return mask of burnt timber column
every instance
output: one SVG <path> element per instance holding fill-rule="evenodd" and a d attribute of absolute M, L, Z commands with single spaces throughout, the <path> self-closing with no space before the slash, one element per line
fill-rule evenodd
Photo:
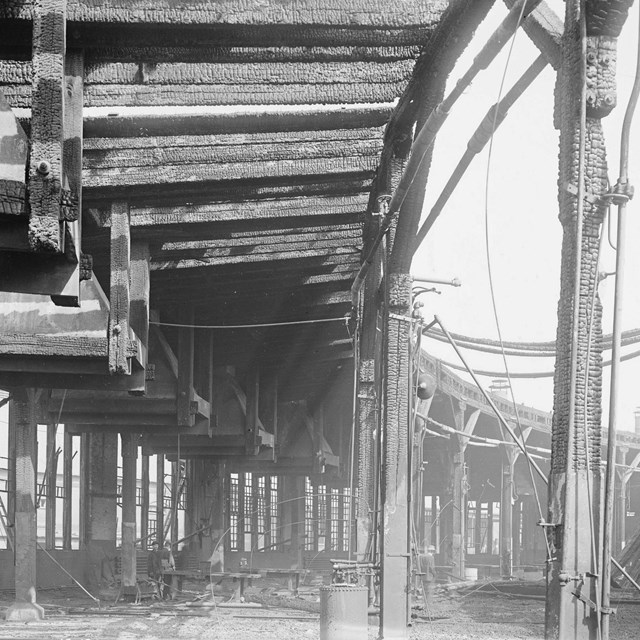
<path fill-rule="evenodd" d="M 56 541 L 56 495 L 57 467 L 58 457 L 56 451 L 56 424 L 48 424 L 46 435 L 46 464 L 45 493 L 46 497 L 45 510 L 45 549 L 55 549 Z"/>
<path fill-rule="evenodd" d="M 627 482 L 625 481 L 626 471 L 624 466 L 626 462 L 626 455 L 628 451 L 628 447 L 616 446 L 616 464 L 621 466 L 616 469 L 614 494 L 615 500 L 612 553 L 614 557 L 618 557 L 624 546 L 626 531 L 626 522 Z"/>
<path fill-rule="evenodd" d="M 227 527 L 226 516 L 227 512 L 226 493 L 226 463 L 220 462 L 214 465 L 214 470 L 213 503 L 211 513 L 211 537 L 213 550 L 210 560 L 212 572 L 224 571 L 224 556 L 225 542 L 224 535 Z"/>
<path fill-rule="evenodd" d="M 304 476 L 282 476 L 283 486 L 282 510 L 283 540 L 288 541 L 289 555 L 292 568 L 303 569 L 302 553 L 303 549 L 303 541 L 301 533 L 304 529 Z"/>
<path fill-rule="evenodd" d="M 9 401 L 8 410 L 8 472 L 7 495 L 7 515 L 8 523 L 12 525 L 15 523 L 15 502 L 16 480 L 16 434 L 17 426 L 16 422 L 15 403 L 13 398 Z M 15 528 L 7 532 L 8 548 L 13 548 L 13 539 L 15 536 Z"/>
<path fill-rule="evenodd" d="M 410 475 L 409 464 L 410 388 L 410 356 L 412 323 L 411 314 L 411 292 L 412 280 L 409 274 L 391 274 L 388 279 L 388 311 L 386 319 L 386 371 L 384 387 L 385 398 L 383 460 L 381 484 L 382 509 L 380 557 L 381 577 L 380 593 L 381 599 L 381 640 L 406 638 L 408 633 L 408 584 L 410 556 L 409 535 L 409 513 L 408 496 Z"/>
<path fill-rule="evenodd" d="M 33 389 L 13 391 L 16 429 L 16 454 L 15 473 L 16 477 L 14 545 L 15 555 L 15 602 L 7 609 L 6 620 L 19 621 L 39 620 L 44 618 L 44 611 L 36 602 L 36 566 L 37 524 L 35 503 L 37 468 L 37 412 L 41 391 Z"/>
<path fill-rule="evenodd" d="M 164 468 L 165 462 L 163 453 L 158 453 L 156 458 L 156 539 L 162 549 L 164 542 L 164 491 L 165 487 L 164 483 L 165 475 Z"/>
<path fill-rule="evenodd" d="M 171 505 L 170 518 L 170 539 L 173 545 L 179 536 L 178 529 L 178 506 L 180 486 L 180 479 L 181 465 L 180 460 L 171 462 L 170 505 Z"/>
<path fill-rule="evenodd" d="M 117 434 L 92 432 L 87 434 L 88 442 L 88 472 L 86 548 L 91 570 L 91 576 L 95 584 L 103 579 L 113 579 L 116 552 L 117 512 Z"/>
<path fill-rule="evenodd" d="M 445 517 L 448 522 L 448 533 L 449 539 L 445 546 L 445 558 L 452 566 L 451 572 L 463 579 L 465 574 L 465 525 L 467 482 L 465 455 L 468 439 L 452 433 L 449 443 L 449 467 L 450 471 L 449 488 L 447 498 L 448 505 Z M 460 431 L 472 431 L 478 416 L 478 412 L 474 412 L 469 422 L 465 422 L 466 403 L 459 401 L 453 400 L 456 429 Z"/>
<path fill-rule="evenodd" d="M 380 356 L 378 336 L 378 315 L 377 294 L 380 282 L 380 261 L 375 259 L 365 280 L 364 299 L 361 305 L 362 319 L 360 333 L 360 356 L 358 365 L 357 420 L 357 461 L 358 497 L 356 507 L 356 550 L 358 558 L 362 560 L 372 557 L 373 547 L 371 539 L 374 525 L 373 515 L 376 508 L 375 499 L 375 473 L 377 457 L 377 446 L 375 435 L 380 421 L 377 410 L 376 391 L 376 371 Z"/>
<path fill-rule="evenodd" d="M 504 579 L 513 577 L 513 565 L 514 561 L 513 552 L 513 514 L 514 476 L 515 464 L 518 458 L 518 454 L 513 446 L 502 445 L 502 479 L 500 513 L 500 553 L 501 575 Z"/>
<path fill-rule="evenodd" d="M 601 583 L 587 576 L 582 584 L 575 581 L 576 576 L 603 572 L 594 562 L 592 546 L 598 547 L 599 520 L 591 521 L 590 513 L 599 514 L 601 495 L 600 455 L 601 439 L 601 306 L 596 292 L 599 233 L 606 206 L 603 196 L 607 191 L 607 164 L 601 120 L 615 105 L 616 39 L 622 27 L 630 1 L 608 2 L 595 0 L 586 2 L 586 54 L 582 53 L 581 0 L 567 0 L 562 45 L 562 65 L 558 75 L 554 124 L 560 129 L 559 216 L 563 229 L 560 298 L 558 308 L 551 467 L 549 481 L 549 513 L 546 527 L 552 560 L 548 570 L 545 633 L 547 639 L 575 640 L 596 638 L 598 634 L 596 612 L 575 596 L 575 591 L 595 603 Z M 581 130 L 584 134 L 584 163 L 580 153 Z M 582 227 L 576 226 L 580 209 L 583 214 Z M 583 74 L 586 78 L 586 96 L 583 104 Z M 586 112 L 584 125 L 581 120 L 583 107 Z M 579 230 L 582 244 L 576 245 Z M 584 166 L 584 181 L 580 180 Z"/>
<path fill-rule="evenodd" d="M 141 531 L 140 536 L 142 539 L 142 548 L 145 549 L 149 546 L 149 490 L 150 479 L 149 472 L 149 455 L 142 455 L 141 482 Z"/>
<path fill-rule="evenodd" d="M 424 520 L 424 488 L 423 483 L 424 471 L 423 467 L 424 449 L 424 432 L 426 425 L 426 419 L 429 413 L 432 401 L 432 397 L 427 400 L 420 400 L 418 406 L 417 413 L 425 418 L 417 417 L 413 426 L 414 434 L 413 438 L 412 467 L 411 471 L 412 475 L 411 483 L 412 489 L 412 510 L 414 526 L 414 530 L 417 536 L 416 544 L 422 546 L 425 541 Z"/>
<path fill-rule="evenodd" d="M 136 552 L 135 548 L 136 528 L 136 471 L 138 440 L 137 434 L 127 433 L 121 433 L 122 455 L 122 558 L 121 562 L 122 590 L 124 595 L 136 595 Z"/>

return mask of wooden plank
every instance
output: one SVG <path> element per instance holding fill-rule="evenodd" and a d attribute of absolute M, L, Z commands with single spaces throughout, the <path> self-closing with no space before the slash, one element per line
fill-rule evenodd
<path fill-rule="evenodd" d="M 69 0 L 69 14 L 71 20 L 83 22 L 149 23 L 189 24 L 270 25 L 274 24 L 303 25 L 369 26 L 377 28 L 435 24 L 448 3 L 441 0 L 399 0 L 393 4 L 380 0 L 328 0 L 300 3 L 248 3 L 243 0 L 223 0 L 212 5 L 206 0 L 187 1 L 161 0 L 150 5 L 141 1 L 118 0 L 109 2 L 102 0 Z"/>
<path fill-rule="evenodd" d="M 111 268 L 110 307 L 108 333 L 109 373 L 121 375 L 129 373 L 128 349 L 130 318 L 130 284 L 129 280 L 130 260 L 130 248 L 131 244 L 130 233 L 128 204 L 124 202 L 116 202 L 112 204 L 111 217 L 112 221 L 111 232 L 111 255 L 110 264 Z"/>
<path fill-rule="evenodd" d="M 377 155 L 363 156 L 341 157 L 337 152 L 335 157 L 327 158 L 299 159 L 248 163 L 244 162 L 223 164 L 203 163 L 160 166 L 151 171 L 148 167 L 134 167 L 98 169 L 83 169 L 83 178 L 85 186 L 89 188 L 108 187 L 122 187 L 144 185 L 158 185 L 174 183 L 186 183 L 227 180 L 246 180 L 270 178 L 281 178 L 305 175 L 323 175 L 366 172 L 373 174 L 377 166 Z"/>
<path fill-rule="evenodd" d="M 241 200 L 252 200 L 258 198 L 275 198 L 283 196 L 312 196 L 320 194 L 335 195 L 354 194 L 370 190 L 374 176 L 368 173 L 294 177 L 283 181 L 275 180 L 271 181 L 253 180 L 244 180 L 241 199 L 237 183 L 233 182 L 210 181 L 205 183 L 153 185 L 138 185 L 130 188 L 122 187 L 121 192 L 126 194 L 132 204 L 158 206 L 166 206 L 170 204 L 181 206 L 185 204 L 216 201 L 237 202 Z M 113 190 L 109 188 L 87 189 L 85 184 L 84 193 L 85 203 L 90 198 L 94 206 L 102 206 L 100 200 L 112 201 L 113 197 Z M 89 213 L 96 214 L 95 208 L 88 207 Z"/>
<path fill-rule="evenodd" d="M 254 149 L 256 145 L 305 145 L 309 143 L 328 142 L 340 140 L 359 142 L 380 140 L 384 135 L 384 126 L 368 127 L 339 127 L 340 113 L 334 114 L 338 119 L 333 126 L 315 130 L 308 128 L 299 129 L 294 126 L 291 130 L 280 130 L 274 126 L 274 130 L 252 131 L 249 126 L 247 131 L 239 130 L 233 133 L 235 120 L 227 114 L 222 113 L 218 115 L 231 125 L 231 133 L 223 130 L 209 133 L 204 132 L 180 135 L 169 129 L 162 134 L 141 136 L 93 137 L 86 139 L 85 148 L 88 154 L 92 152 L 101 152 L 101 156 L 108 152 L 128 150 L 142 150 L 171 148 L 204 149 L 216 148 L 216 149 L 249 147 Z M 301 115 L 292 113 L 292 124 L 294 125 Z M 322 113 L 316 111 L 316 116 L 320 118 Z M 167 131 L 171 131 L 171 135 L 167 135 Z"/>
<path fill-rule="evenodd" d="M 254 141 L 253 136 L 244 136 L 245 142 L 241 144 L 226 143 L 221 136 L 216 139 L 216 144 L 208 145 L 201 140 L 193 146 L 182 144 L 180 139 L 169 139 L 166 145 L 153 147 L 151 141 L 144 147 L 128 147 L 121 144 L 120 148 L 94 150 L 87 148 L 83 164 L 83 168 L 90 174 L 98 171 L 118 168 L 147 167 L 161 165 L 231 164 L 240 162 L 259 163 L 266 161 L 282 161 L 296 159 L 331 158 L 336 157 L 338 145 L 341 156 L 364 156 L 379 155 L 382 148 L 382 138 L 356 139 L 350 136 L 326 136 L 315 138 L 308 134 L 304 136 L 292 136 L 286 139 L 272 140 L 280 137 L 273 135 L 271 141 L 265 142 Z M 213 136 L 202 136 L 209 139 Z"/>
<path fill-rule="evenodd" d="M 334 259 L 338 256 L 347 256 L 360 253 L 357 248 L 353 249 L 341 247 L 331 252 L 320 250 L 292 251 L 294 252 L 285 251 L 262 255 L 225 256 L 216 258 L 209 258 L 178 260 L 163 260 L 153 261 L 151 267 L 152 271 L 168 269 L 188 269 L 199 268 L 224 264 L 234 264 L 250 262 L 259 262 L 281 260 L 305 260 L 311 258 Z"/>
<path fill-rule="evenodd" d="M 325 104 L 359 104 L 388 103 L 394 101 L 402 92 L 408 81 L 408 75 L 406 70 L 398 80 L 385 83 L 359 84 L 355 83 L 343 84 L 298 84 L 293 81 L 289 84 L 275 85 L 253 84 L 214 84 L 196 86 L 192 85 L 125 85 L 121 84 L 88 86 L 86 92 L 86 106 L 91 107 L 147 106 L 193 106 L 262 105 L 267 104 L 290 105 Z"/>
<path fill-rule="evenodd" d="M 175 259 L 173 260 L 204 259 L 231 256 L 263 256 L 263 259 L 268 260 L 270 255 L 286 252 L 305 252 L 311 250 L 320 250 L 325 249 L 328 254 L 339 248 L 349 249 L 354 252 L 360 252 L 362 248 L 362 241 L 360 236 L 352 236 L 323 239 L 312 239 L 305 241 L 295 241 L 287 242 L 282 238 L 283 242 L 278 242 L 281 238 L 259 242 L 247 243 L 248 242 L 238 243 L 236 247 L 231 241 L 220 242 L 210 241 L 213 245 L 206 248 L 193 248 L 189 242 L 175 244 L 182 247 L 169 250 L 162 250 L 154 256 L 154 261 Z"/>
<path fill-rule="evenodd" d="M 39 0 L 34 4 L 33 25 L 33 86 L 31 132 L 31 147 L 29 177 L 29 199 L 31 212 L 29 226 L 29 241 L 32 252 L 62 253 L 64 249 L 64 235 L 63 224 L 60 219 L 60 203 L 63 187 L 63 151 L 65 60 L 66 0 Z"/>
<path fill-rule="evenodd" d="M 181 45 L 175 46 L 168 43 L 164 48 L 129 43 L 124 46 L 110 46 L 87 49 L 87 61 L 98 68 L 107 62 L 150 64 L 173 62 L 208 63 L 220 63 L 239 62 L 244 64 L 266 62 L 274 63 L 279 62 L 386 62 L 413 59 L 420 53 L 420 47 L 416 46 L 284 46 L 215 46 L 207 45 L 189 46 L 186 39 Z M 22 69 L 18 77 L 26 77 L 30 81 L 30 70 Z M 23 62 L 30 67 L 30 62 Z M 145 79 L 142 74 L 139 79 Z"/>
<path fill-rule="evenodd" d="M 216 222 L 248 220 L 271 220 L 283 218 L 332 215 L 345 216 L 352 214 L 360 214 L 366 209 L 367 195 L 359 195 L 315 197 L 280 198 L 276 200 L 212 203 L 207 203 L 177 206 L 133 206 L 131 210 L 131 224 L 138 229 L 147 226 L 183 225 Z M 110 220 L 104 220 L 105 227 L 110 224 Z"/>

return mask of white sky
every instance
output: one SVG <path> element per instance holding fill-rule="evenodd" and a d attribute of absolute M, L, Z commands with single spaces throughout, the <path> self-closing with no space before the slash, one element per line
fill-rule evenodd
<path fill-rule="evenodd" d="M 533 341 L 555 340 L 562 232 L 558 216 L 557 192 L 558 134 L 552 123 L 554 72 L 549 66 L 515 105 L 494 138 L 489 191 L 489 228 L 491 261 L 499 320 L 504 340 Z M 498 337 L 491 302 L 485 250 L 484 210 L 487 149 L 474 161 L 414 259 L 413 272 L 447 278 L 458 276 L 464 285 L 460 288 L 440 287 L 442 295 L 423 294 L 425 320 L 437 313 L 452 332 L 494 339 Z M 487 109 L 496 102 L 509 48 L 508 44 L 490 69 L 480 75 L 453 110 L 436 142 L 425 208 L 425 216 L 437 198 Z M 604 120 L 611 182 L 617 180 L 620 130 L 635 71 L 639 5 L 635 2 L 619 42 L 618 71 L 618 107 Z M 623 330 L 640 327 L 640 196 L 628 205 L 628 255 L 626 259 Z M 637 381 L 640 377 L 640 358 L 622 363 L 620 429 L 633 429 L 635 409 L 640 403 Z M 513 381 L 516 401 L 550 411 L 553 403 L 553 379 Z M 508 90 L 539 53 L 522 30 L 517 36 L 508 69 L 504 91 Z M 467 69 L 475 53 L 506 14 L 505 4 L 497 2 L 449 81 L 454 82 Z M 630 181 L 640 190 L 640 108 L 631 134 Z M 508 359 L 510 371 L 551 371 L 554 364 L 553 358 L 512 358 Z M 604 333 L 612 331 L 613 278 L 608 278 L 599 285 L 604 308 Z M 477 368 L 503 371 L 502 356 L 466 351 L 470 363 Z M 459 364 L 451 347 L 432 340 L 425 340 L 425 347 L 436 356 Z M 607 272 L 615 271 L 615 254 L 607 244 L 599 270 Z M 608 422 L 609 368 L 604 375 L 604 425 Z M 548 3 L 563 17 L 564 1 L 552 0 Z M 492 379 L 482 378 L 487 388 Z M 638 348 L 630 345 L 624 352 Z"/>

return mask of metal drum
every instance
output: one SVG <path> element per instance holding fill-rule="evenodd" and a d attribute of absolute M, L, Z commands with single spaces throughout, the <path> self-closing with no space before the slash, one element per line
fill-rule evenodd
<path fill-rule="evenodd" d="M 366 587 L 341 584 L 320 587 L 320 640 L 367 640 L 368 610 L 368 591 Z"/>

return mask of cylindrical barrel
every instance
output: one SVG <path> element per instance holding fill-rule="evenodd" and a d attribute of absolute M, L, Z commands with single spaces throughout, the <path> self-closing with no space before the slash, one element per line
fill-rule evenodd
<path fill-rule="evenodd" d="M 366 587 L 337 584 L 320 588 L 320 640 L 367 640 L 368 610 L 368 591 Z"/>

